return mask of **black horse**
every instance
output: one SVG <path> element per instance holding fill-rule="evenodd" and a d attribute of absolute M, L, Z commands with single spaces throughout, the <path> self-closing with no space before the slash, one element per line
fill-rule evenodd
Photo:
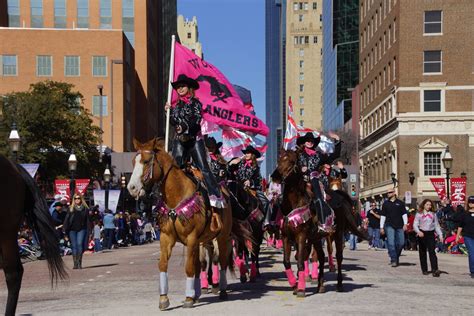
<path fill-rule="evenodd" d="M 4 271 L 6 281 L 8 289 L 8 295 L 5 315 L 15 315 L 23 273 L 23 269 L 20 258 L 17 237 L 20 224 L 26 219 L 28 226 L 32 228 L 47 260 L 52 284 L 53 287 L 55 280 L 68 278 L 64 267 L 64 263 L 60 255 L 59 245 L 54 225 L 45 200 L 33 179 L 24 168 L 15 165 L 5 157 L 0 154 L 0 199 L 3 203 L 0 207 L 0 266 Z"/>
<path fill-rule="evenodd" d="M 227 103 L 226 98 L 232 97 L 232 95 L 230 91 L 226 85 L 219 82 L 215 77 L 209 76 L 200 75 L 196 80 L 197 81 L 206 81 L 210 84 L 211 94 L 212 96 L 216 97 L 213 101 L 213 102 L 220 101 Z"/>

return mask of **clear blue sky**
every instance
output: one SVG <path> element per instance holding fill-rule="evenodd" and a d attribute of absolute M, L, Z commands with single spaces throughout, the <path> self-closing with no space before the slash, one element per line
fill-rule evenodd
<path fill-rule="evenodd" d="M 196 15 L 198 23 L 199 39 L 203 47 L 204 59 L 217 67 L 232 83 L 237 84 L 251 90 L 253 102 L 259 119 L 265 120 L 265 0 L 178 0 L 178 13 L 189 19 Z"/>

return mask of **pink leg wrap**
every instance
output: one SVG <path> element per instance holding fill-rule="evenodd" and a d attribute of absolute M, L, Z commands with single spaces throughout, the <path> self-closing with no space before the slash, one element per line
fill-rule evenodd
<path fill-rule="evenodd" d="M 305 275 L 304 271 L 299 271 L 298 274 L 298 284 L 297 289 L 300 291 L 304 291 L 305 289 Z"/>
<path fill-rule="evenodd" d="M 273 244 L 273 238 L 269 237 L 267 240 L 267 246 L 271 247 Z"/>
<path fill-rule="evenodd" d="M 213 284 L 218 284 L 219 282 L 219 268 L 217 264 L 213 264 L 212 269 L 213 272 L 212 279 Z"/>
<path fill-rule="evenodd" d="M 309 263 L 306 259 L 306 261 L 304 261 L 304 273 L 305 277 L 308 277 L 310 273 L 309 267 Z"/>
<path fill-rule="evenodd" d="M 276 248 L 279 249 L 283 248 L 283 241 L 281 240 L 277 240 L 276 244 Z"/>
<path fill-rule="evenodd" d="M 200 277 L 201 287 L 203 289 L 207 289 L 209 285 L 208 282 L 207 275 L 206 271 L 201 271 Z"/>
<path fill-rule="evenodd" d="M 297 282 L 293 272 L 291 269 L 286 269 L 285 272 L 289 282 L 290 286 L 292 287 L 296 286 L 296 284 Z"/>
<path fill-rule="evenodd" d="M 334 259 L 332 255 L 331 255 L 329 256 L 328 257 L 328 263 L 330 267 L 334 267 Z"/>
<path fill-rule="evenodd" d="M 318 262 L 312 262 L 312 265 L 311 278 L 314 280 L 318 279 L 319 271 L 319 266 Z"/>
<path fill-rule="evenodd" d="M 257 276 L 257 272 L 256 263 L 252 262 L 250 268 L 250 277 L 252 278 L 256 278 Z"/>
<path fill-rule="evenodd" d="M 244 267 L 244 259 L 243 261 L 240 257 L 236 257 L 235 262 L 235 264 L 238 268 L 241 276 L 245 276 L 246 272 L 245 268 Z"/>

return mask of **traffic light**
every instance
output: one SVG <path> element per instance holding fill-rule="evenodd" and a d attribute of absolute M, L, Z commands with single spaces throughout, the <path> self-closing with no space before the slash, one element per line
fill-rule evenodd
<path fill-rule="evenodd" d="M 351 197 L 356 197 L 356 186 L 355 184 L 351 184 Z"/>

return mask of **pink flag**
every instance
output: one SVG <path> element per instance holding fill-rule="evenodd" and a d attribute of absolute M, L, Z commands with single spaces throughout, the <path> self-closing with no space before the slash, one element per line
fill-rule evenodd
<path fill-rule="evenodd" d="M 464 204 L 466 199 L 466 178 L 452 178 L 451 181 L 451 202 L 453 207 Z"/>
<path fill-rule="evenodd" d="M 201 59 L 188 49 L 176 42 L 175 47 L 174 72 L 174 81 L 180 74 L 184 74 L 198 81 L 200 88 L 195 92 L 197 97 L 203 105 L 203 120 L 214 123 L 220 126 L 229 126 L 241 130 L 263 135 L 268 135 L 269 129 L 260 119 L 250 113 L 244 106 L 243 102 L 235 90 L 233 86 L 221 72 L 213 65 Z M 177 99 L 177 93 L 173 91 L 172 103 L 175 103 Z"/>
<path fill-rule="evenodd" d="M 441 201 L 442 200 L 446 197 L 446 190 L 445 179 L 441 178 L 430 178 L 430 180 L 435 190 L 439 197 Z"/>

